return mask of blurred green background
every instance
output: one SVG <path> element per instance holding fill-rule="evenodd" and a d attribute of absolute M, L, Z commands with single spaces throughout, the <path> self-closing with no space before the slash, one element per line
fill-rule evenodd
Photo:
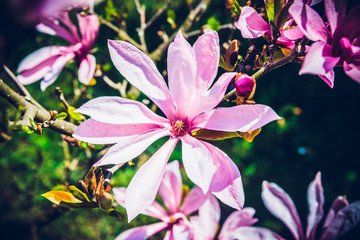
<path fill-rule="evenodd" d="M 360 199 L 359 129 L 358 125 L 360 114 L 359 102 L 360 85 L 347 77 L 341 68 L 336 69 L 335 87 L 331 90 L 318 76 L 298 75 L 300 65 L 290 64 L 285 67 L 273 71 L 258 81 L 255 101 L 272 107 L 283 119 L 266 125 L 252 143 L 239 139 L 234 139 L 212 142 L 230 156 L 240 169 L 243 179 L 246 198 L 244 206 L 256 208 L 255 217 L 259 218 L 258 226 L 265 226 L 275 231 L 285 238 L 291 239 L 291 235 L 284 225 L 268 212 L 261 201 L 261 184 L 263 180 L 274 182 L 283 188 L 294 200 L 304 225 L 307 214 L 307 186 L 314 178 L 317 171 L 321 171 L 325 197 L 325 214 L 337 195 L 345 195 L 350 202 Z M 69 210 L 53 207 L 51 203 L 40 195 L 59 184 L 68 184 L 80 187 L 78 181 L 82 179 L 92 164 L 97 160 L 96 153 L 82 148 L 73 148 L 64 143 L 58 133 L 45 129 L 42 135 L 13 132 L 10 139 L 1 138 L 0 149 L 0 235 L 2 239 L 112 239 L 125 229 L 157 221 L 148 217 L 140 216 L 127 225 L 126 212 L 120 206 L 115 208 L 125 216 L 121 223 L 99 210 Z M 39 33 L 32 27 L 21 22 L 3 5 L 1 9 L 1 33 L 0 37 L 1 55 L 0 60 L 15 72 L 20 61 L 30 53 L 44 46 L 65 44 L 59 38 Z M 73 62 L 67 66 L 56 81 L 44 92 L 40 92 L 40 81 L 26 87 L 34 98 L 46 108 L 65 111 L 54 93 L 55 86 L 60 86 L 69 102 L 77 108 L 88 99 L 100 96 L 118 96 L 119 92 L 109 87 L 98 77 L 95 86 L 82 86 L 73 76 L 75 66 Z M 108 8 L 109 1 L 105 1 L 95 8 L 95 12 L 110 19 L 116 25 L 118 19 L 110 16 L 115 12 L 123 15 L 129 35 L 138 40 L 136 29 L 140 25 L 139 18 L 132 0 L 123 1 L 113 0 L 114 9 Z M 106 39 L 116 39 L 116 32 L 102 25 L 95 46 L 97 50 L 94 54 L 107 75 L 116 82 L 124 80 L 111 63 L 106 44 Z M 161 146 L 163 140 L 158 140 L 135 161 L 136 165 L 123 167 L 114 174 L 110 185 L 114 187 L 127 185 L 138 167 L 138 162 L 143 162 Z M 221 25 L 231 22 L 230 12 L 225 8 L 225 1 L 213 0 L 206 13 L 191 30 L 197 30 L 212 18 L 217 19 Z M 167 15 L 163 14 L 146 33 L 146 39 L 150 51 L 162 42 L 156 33 L 160 29 L 171 35 L 175 30 L 166 21 Z M 6 132 L 7 119 L 12 120 L 19 116 L 18 112 L 0 97 L 1 132 Z M 189 10 L 186 1 L 175 1 L 171 6 L 175 13 L 177 24 L 182 24 Z M 163 6 L 166 1 L 158 0 L 145 2 L 148 19 L 154 15 L 157 9 Z M 360 234 L 360 227 L 358 226 L 341 239 L 356 239 Z M 241 39 L 240 31 L 235 31 L 234 38 L 242 40 L 241 53 L 245 53 L 248 41 Z M 221 223 L 233 210 L 223 204 Z M 230 30 L 221 30 L 219 34 L 222 42 L 227 40 Z M 178 145 L 170 160 L 181 159 L 180 147 Z M 165 59 L 157 64 L 161 73 L 165 69 Z M 74 89 L 79 89 L 83 92 L 80 96 L 74 97 Z M 10 84 L 5 75 L 1 72 L 0 77 Z M 193 185 L 183 174 L 185 184 Z M 193 43 L 197 37 L 193 37 L 188 40 Z M 158 234 L 153 239 L 161 238 L 162 234 Z M 139 101 L 147 97 L 139 95 Z M 194 1 L 191 5 L 195 6 L 198 1 Z"/>

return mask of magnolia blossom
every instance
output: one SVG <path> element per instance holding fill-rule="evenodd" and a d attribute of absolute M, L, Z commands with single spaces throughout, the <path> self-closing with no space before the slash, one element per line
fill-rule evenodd
<path fill-rule="evenodd" d="M 353 8 L 346 14 L 346 1 L 324 0 L 325 11 L 330 28 L 330 32 L 320 16 L 317 12 L 307 5 L 300 2 L 296 2 L 289 8 L 289 12 L 295 20 L 299 27 L 306 37 L 314 42 L 306 55 L 299 74 L 317 74 L 331 87 L 333 87 L 334 81 L 334 73 L 333 68 L 336 66 L 343 66 L 345 73 L 355 81 L 360 82 L 360 28 L 358 27 L 360 22 L 360 5 Z"/>
<path fill-rule="evenodd" d="M 58 36 L 68 41 L 72 45 L 68 46 L 54 46 L 44 47 L 32 53 L 22 60 L 18 67 L 18 78 L 21 83 L 26 85 L 42 79 L 41 88 L 43 91 L 51 84 L 55 81 L 64 66 L 70 61 L 74 59 L 78 67 L 78 75 L 79 81 L 85 84 L 88 84 L 92 78 L 95 70 L 96 62 L 95 58 L 90 52 L 98 32 L 99 26 L 99 21 L 97 15 L 89 15 L 83 16 L 77 13 L 77 16 L 81 37 L 78 33 L 78 29 L 71 21 L 67 13 L 63 13 L 58 20 L 47 19 L 37 25 L 37 29 L 41 32 L 52 35 Z"/>
<path fill-rule="evenodd" d="M 166 165 L 164 175 L 159 188 L 159 193 L 162 198 L 166 208 L 165 210 L 158 202 L 154 201 L 142 214 L 159 219 L 161 222 L 139 227 L 133 228 L 123 232 L 115 240 L 135 240 L 146 239 L 160 231 L 167 230 L 166 235 L 164 239 L 180 239 L 184 240 L 189 239 L 193 239 L 193 226 L 192 222 L 188 220 L 186 216 L 196 211 L 207 201 L 218 201 L 210 194 L 204 195 L 199 187 L 195 186 L 186 197 L 183 195 L 182 180 L 178 161 L 174 161 Z M 113 188 L 114 197 L 121 206 L 125 207 L 125 188 Z"/>
<path fill-rule="evenodd" d="M 263 186 L 262 197 L 265 205 L 270 212 L 284 223 L 291 232 L 295 240 L 311 240 L 315 239 L 316 229 L 324 214 L 323 208 L 324 200 L 323 190 L 321 182 L 321 175 L 319 171 L 313 181 L 309 184 L 308 191 L 308 202 L 309 212 L 307 218 L 307 226 L 305 234 L 298 214 L 294 204 L 291 198 L 284 190 L 274 183 L 271 183 L 264 181 Z M 356 202 L 349 205 L 344 197 L 338 197 L 334 202 L 326 218 L 321 231 L 321 235 L 319 239 L 324 240 L 334 240 L 339 238 L 339 236 L 345 233 L 355 226 L 360 221 L 360 202 Z"/>
<path fill-rule="evenodd" d="M 117 69 L 126 79 L 150 98 L 164 113 L 165 117 L 156 114 L 139 102 L 118 97 L 101 97 L 90 101 L 79 108 L 78 112 L 91 116 L 89 120 L 82 123 L 76 130 L 73 136 L 79 140 L 95 144 L 107 144 L 116 143 L 94 166 L 124 163 L 138 156 L 155 141 L 169 135 L 168 141 L 144 164 L 140 167 L 127 188 L 125 202 L 129 220 L 145 210 L 154 200 L 162 178 L 166 164 L 178 141 L 182 141 L 182 159 L 187 176 L 206 193 L 210 191 L 226 204 L 237 209 L 241 208 L 244 200 L 242 183 L 239 170 L 229 157 L 223 152 L 211 144 L 194 138 L 191 132 L 198 129 L 205 129 L 231 132 L 236 131 L 246 132 L 254 130 L 270 122 L 279 118 L 270 107 L 262 105 L 243 105 L 225 108 L 218 108 L 214 109 L 224 96 L 227 86 L 236 73 L 225 73 L 212 85 L 217 73 L 219 61 L 219 41 L 217 32 L 210 32 L 203 35 L 196 41 L 193 48 L 184 38 L 180 31 L 168 49 L 168 78 L 169 88 L 149 57 L 130 44 L 123 41 L 108 41 L 109 49 L 112 60 Z"/>
<path fill-rule="evenodd" d="M 272 37 L 269 23 L 264 20 L 256 11 L 254 8 L 246 6 L 242 8 L 241 14 L 238 20 L 235 25 L 241 32 L 243 38 L 250 38 L 250 39 L 262 37 L 264 35 L 271 39 Z M 304 36 L 299 27 L 293 27 L 292 25 L 294 21 L 293 19 L 289 19 L 280 30 L 281 36 L 277 39 L 277 43 L 282 46 L 291 49 L 295 46 L 294 41 L 303 37 Z"/>

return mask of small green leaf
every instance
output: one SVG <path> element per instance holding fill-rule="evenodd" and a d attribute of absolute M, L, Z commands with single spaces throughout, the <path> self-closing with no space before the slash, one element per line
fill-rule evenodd
<path fill-rule="evenodd" d="M 22 126 L 20 127 L 21 131 L 22 131 L 26 133 L 30 134 L 34 132 L 35 131 L 31 130 L 29 126 Z"/>
<path fill-rule="evenodd" d="M 171 26 L 173 29 L 176 28 L 176 15 L 174 10 L 170 9 L 167 12 L 167 21 Z"/>
<path fill-rule="evenodd" d="M 266 10 L 269 22 L 274 22 L 275 17 L 280 11 L 283 8 L 284 4 L 284 0 L 266 0 L 265 5 Z"/>
<path fill-rule="evenodd" d="M 234 0 L 232 4 L 232 11 L 235 13 L 240 15 L 241 13 L 241 6 L 237 0 Z"/>
<path fill-rule="evenodd" d="M 207 24 L 210 28 L 211 29 L 215 31 L 218 31 L 220 28 L 220 23 L 215 17 L 211 17 L 207 20 Z"/>
<path fill-rule="evenodd" d="M 60 202 L 73 203 L 79 203 L 83 202 L 78 199 L 71 193 L 63 191 L 50 191 L 41 195 L 42 196 L 44 197 L 55 204 L 60 205 Z"/>
<path fill-rule="evenodd" d="M 56 116 L 57 121 L 58 120 L 62 120 L 66 118 L 67 117 L 67 113 L 63 112 L 62 112 L 60 113 Z"/>
<path fill-rule="evenodd" d="M 73 191 L 73 195 L 80 200 L 90 202 L 89 197 L 83 192 L 76 187 L 72 185 L 68 187 L 69 189 L 69 190 Z"/>
<path fill-rule="evenodd" d="M 237 137 L 241 137 L 238 132 L 231 132 L 219 131 L 203 129 L 200 129 L 192 132 L 192 136 L 193 136 L 196 138 L 207 140 L 222 140 Z"/>
<path fill-rule="evenodd" d="M 68 109 L 69 116 L 75 120 L 80 121 L 84 121 L 87 119 L 80 113 L 73 112 L 77 109 L 72 106 L 69 106 Z"/>

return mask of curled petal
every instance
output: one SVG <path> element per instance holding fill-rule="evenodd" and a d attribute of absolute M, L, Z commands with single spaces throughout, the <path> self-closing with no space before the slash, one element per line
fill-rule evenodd
<path fill-rule="evenodd" d="M 350 63 L 349 65 L 347 62 L 344 62 L 344 70 L 347 75 L 354 80 L 359 83 L 360 83 L 360 66 L 358 66 L 354 64 Z"/>
<path fill-rule="evenodd" d="M 109 164 L 117 164 L 124 163 L 138 156 L 148 147 L 154 142 L 160 138 L 168 135 L 168 130 L 156 130 L 151 132 L 140 135 L 125 137 L 120 141 L 109 149 L 106 153 L 99 161 L 94 164 L 94 166 L 101 166 Z M 75 137 L 81 140 L 82 137 L 76 136 Z"/>
<path fill-rule="evenodd" d="M 321 174 L 322 173 L 318 172 L 314 180 L 310 184 L 308 188 L 308 197 L 309 213 L 307 219 L 307 224 L 306 237 L 310 240 L 315 238 L 316 230 L 318 224 L 321 220 L 323 216 L 323 211 L 324 197 L 323 190 L 321 182 Z"/>
<path fill-rule="evenodd" d="M 265 34 L 270 35 L 270 28 L 268 24 L 256 11 L 256 10 L 251 7 L 245 7 L 242 8 L 241 14 L 238 21 L 234 24 L 241 32 L 243 38 L 249 38 L 251 39 L 260 37 Z"/>
<path fill-rule="evenodd" d="M 55 35 L 61 37 L 69 42 L 69 43 L 74 44 L 79 41 L 79 38 L 77 34 L 77 32 L 75 36 L 72 32 L 70 32 L 62 26 L 60 25 L 60 21 L 56 20 L 49 19 L 45 19 L 35 27 L 40 32 L 51 35 Z M 69 23 L 72 25 L 73 25 L 71 22 Z"/>
<path fill-rule="evenodd" d="M 172 118 L 175 113 L 175 107 L 171 98 L 170 93 L 163 78 L 156 68 L 156 67 L 152 60 L 142 52 L 130 44 L 122 41 L 115 41 L 109 40 L 108 45 L 112 61 L 117 69 L 127 80 L 150 98 L 165 114 L 168 118 Z"/>
<path fill-rule="evenodd" d="M 159 193 L 161 196 L 166 206 L 170 213 L 175 213 L 178 209 L 180 205 L 182 197 L 182 180 L 178 161 L 173 161 L 166 166 L 165 172 L 159 188 Z"/>
<path fill-rule="evenodd" d="M 168 122 L 167 120 L 159 116 L 146 107 L 145 105 L 137 101 L 127 99 L 119 97 L 99 97 L 89 101 L 75 111 L 90 116 L 96 120 L 104 123 L 119 124 L 141 124 L 145 123 L 158 124 L 162 123 L 164 124 Z"/>
<path fill-rule="evenodd" d="M 323 225 L 323 230 L 327 230 L 326 229 L 333 220 L 338 212 L 342 209 L 348 205 L 349 205 L 348 200 L 347 202 L 346 197 L 342 196 L 338 196 L 334 201 L 330 209 L 329 210 L 328 214 Z"/>
<path fill-rule="evenodd" d="M 203 128 L 211 130 L 227 131 L 232 132 L 236 131 L 245 132 L 252 131 L 259 128 L 272 121 L 276 120 L 281 118 L 269 107 L 264 105 L 257 104 L 255 105 L 242 105 L 226 108 L 221 108 L 215 109 L 211 111 L 200 115 L 194 120 L 193 125 L 194 128 Z"/>
<path fill-rule="evenodd" d="M 219 235 L 219 239 L 231 239 L 231 234 L 237 229 L 241 227 L 250 226 L 257 222 L 258 221 L 256 218 L 252 218 L 255 213 L 255 209 L 247 207 L 239 211 L 235 211 L 230 215 L 227 218 L 224 223 L 222 227 L 222 229 Z"/>
<path fill-rule="evenodd" d="M 270 183 L 265 181 L 263 183 L 262 198 L 264 203 L 266 207 L 273 215 L 279 219 L 286 225 L 293 235 L 295 239 L 299 240 L 300 239 L 304 239 L 304 236 L 301 223 L 295 206 L 292 200 L 289 196 L 284 190 L 274 183 Z"/>
<path fill-rule="evenodd" d="M 135 175 L 132 179 L 126 191 L 125 204 L 128 216 L 128 220 L 129 222 L 139 214 L 143 212 L 151 205 L 155 198 L 157 192 L 159 188 L 165 169 L 166 164 L 178 140 L 179 139 L 169 139 L 154 155 L 139 168 Z"/>
<path fill-rule="evenodd" d="M 192 105 L 195 99 L 195 80 L 197 73 L 196 57 L 193 49 L 190 45 L 185 39 L 180 30 L 173 41 L 169 46 L 168 53 L 167 61 L 168 71 L 168 78 L 169 88 L 172 98 L 176 104 L 177 108 L 177 111 L 180 116 L 187 116 L 187 111 Z"/>
<path fill-rule="evenodd" d="M 289 12 L 292 16 L 306 37 L 313 41 L 318 41 L 327 42 L 328 37 L 329 33 L 322 19 L 317 12 L 307 5 L 298 1 L 290 5 Z"/>
<path fill-rule="evenodd" d="M 94 56 L 90 54 L 88 54 L 85 59 L 83 59 L 80 63 L 78 71 L 78 75 L 79 81 L 83 83 L 84 84 L 89 84 L 94 74 L 96 65 L 96 60 Z"/>
<path fill-rule="evenodd" d="M 205 195 L 208 192 L 214 171 L 211 154 L 207 148 L 202 144 L 202 142 L 186 134 L 180 138 L 182 142 L 182 155 L 185 171 L 191 181 L 192 181 L 202 189 Z"/>
<path fill-rule="evenodd" d="M 162 222 L 161 222 L 153 224 L 139 227 L 138 227 L 127 230 L 123 232 L 114 239 L 117 240 L 143 240 L 147 239 L 151 236 L 162 230 L 167 228 L 169 226 L 168 223 Z"/>

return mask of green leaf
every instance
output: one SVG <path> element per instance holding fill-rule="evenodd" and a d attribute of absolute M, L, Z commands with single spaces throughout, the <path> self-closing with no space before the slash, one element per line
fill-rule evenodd
<path fill-rule="evenodd" d="M 192 132 L 192 136 L 193 136 L 196 138 L 207 140 L 222 140 L 237 137 L 241 137 L 238 132 L 231 132 L 219 131 L 203 129 L 200 129 Z"/>
<path fill-rule="evenodd" d="M 174 10 L 170 9 L 167 12 L 167 21 L 171 26 L 173 29 L 176 28 L 176 15 Z"/>
<path fill-rule="evenodd" d="M 20 127 L 21 131 L 22 131 L 26 133 L 30 134 L 34 132 L 35 131 L 31 130 L 29 126 L 22 126 Z"/>
<path fill-rule="evenodd" d="M 234 0 L 232 4 L 232 11 L 235 13 L 240 15 L 241 13 L 241 6 L 237 0 Z"/>
<path fill-rule="evenodd" d="M 72 203 L 79 203 L 83 202 L 78 199 L 71 193 L 64 191 L 50 191 L 41 195 L 42 196 L 44 197 L 55 204 L 60 205 L 61 202 Z"/>
<path fill-rule="evenodd" d="M 265 6 L 268 18 L 269 23 L 272 22 L 274 22 L 275 17 L 280 11 L 283 8 L 284 4 L 284 0 L 266 0 Z"/>
<path fill-rule="evenodd" d="M 68 108 L 68 112 L 71 118 L 75 119 L 74 120 L 80 121 L 84 121 L 87 119 L 80 113 L 73 112 L 77 109 L 72 106 L 69 106 Z"/>
<path fill-rule="evenodd" d="M 113 16 L 116 16 L 117 15 L 116 8 L 115 8 L 112 0 L 107 0 L 107 4 L 105 8 L 105 19 L 109 21 L 111 21 Z"/>
<path fill-rule="evenodd" d="M 60 113 L 56 116 L 57 121 L 58 120 L 62 120 L 66 118 L 67 117 L 67 113 L 63 112 L 62 112 Z"/>
<path fill-rule="evenodd" d="M 207 24 L 210 28 L 211 29 L 215 31 L 221 30 L 220 29 L 220 23 L 216 18 L 212 16 L 213 17 L 211 17 L 207 20 Z"/>
<path fill-rule="evenodd" d="M 73 195 L 77 198 L 83 201 L 91 202 L 90 201 L 90 200 L 86 193 L 83 192 L 76 187 L 72 185 L 68 187 L 69 189 L 69 190 L 73 191 Z"/>

